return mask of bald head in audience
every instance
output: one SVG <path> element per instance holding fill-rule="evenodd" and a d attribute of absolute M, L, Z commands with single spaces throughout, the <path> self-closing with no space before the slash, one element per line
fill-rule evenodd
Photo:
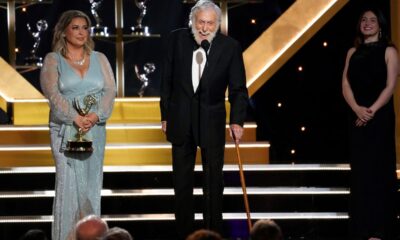
<path fill-rule="evenodd" d="M 89 215 L 80 220 L 76 225 L 76 240 L 97 240 L 104 236 L 108 229 L 108 227 L 107 223 L 98 216 L 93 215 Z"/>

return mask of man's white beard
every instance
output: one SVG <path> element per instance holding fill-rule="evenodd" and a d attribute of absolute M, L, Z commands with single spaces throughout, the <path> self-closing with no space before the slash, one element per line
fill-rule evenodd
<path fill-rule="evenodd" d="M 201 45 L 202 38 L 201 40 L 200 35 L 200 34 L 198 30 L 197 31 L 194 25 L 192 25 L 191 28 L 192 33 L 197 44 L 200 45 Z M 213 39 L 216 35 L 217 30 L 213 31 L 215 32 L 210 32 L 210 33 L 207 37 L 208 42 L 211 43 Z M 218 29 L 217 27 L 216 29 Z"/>

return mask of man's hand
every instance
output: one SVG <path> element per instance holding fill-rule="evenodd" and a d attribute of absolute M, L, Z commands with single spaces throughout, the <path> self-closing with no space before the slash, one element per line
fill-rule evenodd
<path fill-rule="evenodd" d="M 162 121 L 161 123 L 161 127 L 163 132 L 166 133 L 167 129 L 167 121 Z"/>
<path fill-rule="evenodd" d="M 244 130 L 240 125 L 236 124 L 231 124 L 230 127 L 230 135 L 235 142 L 235 143 L 239 143 L 239 142 L 243 135 Z"/>

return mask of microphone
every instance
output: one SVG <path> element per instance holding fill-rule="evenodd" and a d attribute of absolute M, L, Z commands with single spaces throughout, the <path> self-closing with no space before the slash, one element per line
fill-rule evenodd
<path fill-rule="evenodd" d="M 210 47 L 210 43 L 209 41 L 205 39 L 206 40 L 202 40 L 200 45 L 203 49 L 205 51 L 206 59 L 206 65 L 208 65 L 208 51 Z"/>
<path fill-rule="evenodd" d="M 201 46 L 204 50 L 206 52 L 206 56 L 208 56 L 208 51 L 210 47 L 210 45 L 209 41 L 205 39 L 205 40 L 202 41 L 200 45 L 201 45 Z"/>

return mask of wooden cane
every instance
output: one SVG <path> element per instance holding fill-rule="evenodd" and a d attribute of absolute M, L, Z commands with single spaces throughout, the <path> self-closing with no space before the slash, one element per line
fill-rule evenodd
<path fill-rule="evenodd" d="M 242 188 L 244 201 L 247 219 L 248 226 L 249 232 L 250 232 L 252 228 L 252 224 L 250 215 L 250 211 L 247 194 L 246 187 L 242 163 L 240 155 L 239 147 L 239 143 L 236 140 L 235 134 L 234 134 L 232 130 L 232 134 L 235 144 L 236 152 L 238 160 L 239 169 L 241 186 Z"/>

